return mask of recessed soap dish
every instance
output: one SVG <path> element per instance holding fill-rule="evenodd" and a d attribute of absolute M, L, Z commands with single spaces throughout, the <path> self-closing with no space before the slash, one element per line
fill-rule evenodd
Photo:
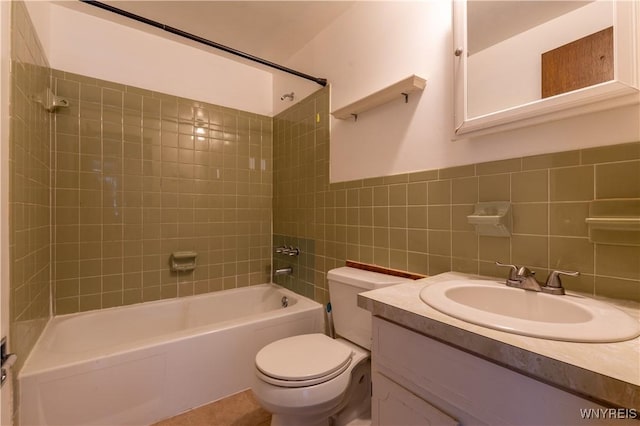
<path fill-rule="evenodd" d="M 511 206 L 510 202 L 482 202 L 475 205 L 473 215 L 467 215 L 468 223 L 474 225 L 478 234 L 484 236 L 507 237 L 511 236 L 512 222 Z"/>
<path fill-rule="evenodd" d="M 178 252 L 173 252 L 170 257 L 170 266 L 172 271 L 177 272 L 186 272 L 194 270 L 196 267 L 196 259 L 198 255 L 195 251 L 180 251 Z"/>

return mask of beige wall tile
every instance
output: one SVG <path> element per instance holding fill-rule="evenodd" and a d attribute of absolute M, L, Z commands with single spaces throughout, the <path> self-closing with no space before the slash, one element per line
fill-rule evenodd
<path fill-rule="evenodd" d="M 467 178 L 463 178 L 453 179 L 451 182 L 451 202 L 454 204 L 474 204 L 478 202 L 478 198 L 479 182 L 477 177 L 469 177 Z"/>
<path fill-rule="evenodd" d="M 451 209 L 450 205 L 438 205 L 436 206 L 428 206 L 427 210 L 428 220 L 428 229 L 436 229 L 447 230 L 451 229 Z"/>
<path fill-rule="evenodd" d="M 374 206 L 389 206 L 389 190 L 387 186 L 375 186 L 374 189 Z"/>
<path fill-rule="evenodd" d="M 406 223 L 408 228 L 428 228 L 428 211 L 426 206 L 410 206 L 405 209 L 407 213 L 406 218 Z M 393 210 L 391 210 L 390 222 L 391 226 L 403 226 L 401 225 L 395 225 L 402 219 L 398 218 L 398 222 L 395 221 Z"/>
<path fill-rule="evenodd" d="M 548 170 L 536 170 L 538 171 L 533 171 L 513 173 L 511 176 L 511 202 L 544 202 L 548 201 Z"/>
<path fill-rule="evenodd" d="M 478 259 L 478 235 L 474 232 L 454 232 L 452 234 L 452 256 L 455 258 L 462 258 L 470 260 Z M 462 266 L 460 260 L 458 265 Z M 476 269 L 477 271 L 477 264 Z"/>
<path fill-rule="evenodd" d="M 410 251 L 409 250 L 407 258 L 408 265 L 407 266 L 407 270 L 420 274 L 428 275 L 428 255 L 425 253 L 418 253 Z"/>
<path fill-rule="evenodd" d="M 537 268 L 547 268 L 549 263 L 548 252 L 549 238 L 546 236 L 514 235 L 512 238 L 512 262 L 518 265 L 524 265 Z"/>
<path fill-rule="evenodd" d="M 595 268 L 596 275 L 601 276 L 616 277 L 634 280 L 640 280 L 640 246 L 620 246 L 600 244 L 596 244 L 595 264 Z"/>
<path fill-rule="evenodd" d="M 633 160 L 634 159 L 640 159 L 640 142 L 631 142 L 633 143 L 615 145 L 611 146 L 606 146 L 587 149 L 582 150 L 581 157 L 582 164 L 592 164 L 609 162 Z"/>
<path fill-rule="evenodd" d="M 451 222 L 452 230 L 459 231 L 475 231 L 475 227 L 468 222 L 468 216 L 474 213 L 474 205 L 470 204 L 468 205 L 452 205 L 451 210 Z"/>
<path fill-rule="evenodd" d="M 438 179 L 438 171 L 436 170 L 429 170 L 427 171 L 423 171 L 419 172 L 411 173 L 408 175 L 409 179 L 409 183 L 410 182 L 429 181 Z"/>
<path fill-rule="evenodd" d="M 596 165 L 596 198 L 600 199 L 605 198 L 640 198 L 640 161 L 628 161 L 624 162 L 603 164 Z"/>
<path fill-rule="evenodd" d="M 548 203 L 518 203 L 512 205 L 513 225 L 513 232 L 516 234 L 527 234 L 548 235 Z"/>
<path fill-rule="evenodd" d="M 594 170 L 593 166 L 581 166 L 577 167 L 573 167 L 554 169 L 550 169 L 550 201 L 588 201 L 593 199 L 594 195 Z"/>
<path fill-rule="evenodd" d="M 408 186 L 405 184 L 399 184 L 395 185 L 389 185 L 389 206 L 405 206 L 408 204 L 407 200 L 407 196 Z"/>
<path fill-rule="evenodd" d="M 428 275 L 436 275 L 442 273 L 447 272 L 452 270 L 452 261 L 450 256 L 428 255 L 429 270 Z"/>
<path fill-rule="evenodd" d="M 498 261 L 502 263 L 511 263 L 510 238 L 483 236 L 479 236 L 479 259 L 491 262 Z"/>
<path fill-rule="evenodd" d="M 428 237 L 429 250 L 429 254 L 432 254 L 444 256 L 451 256 L 451 231 L 429 230 Z"/>
<path fill-rule="evenodd" d="M 396 250 L 401 250 L 406 252 L 408 248 L 408 234 L 406 228 L 390 228 L 389 231 L 389 248 Z"/>
<path fill-rule="evenodd" d="M 514 158 L 516 159 L 511 159 L 495 161 L 477 164 L 476 167 L 476 175 L 485 175 L 501 173 L 512 172 L 517 172 L 522 170 L 522 159 L 518 158 Z"/>
<path fill-rule="evenodd" d="M 452 257 L 452 270 L 455 271 L 476 275 L 479 274 L 479 263 L 477 259 L 462 258 Z"/>
<path fill-rule="evenodd" d="M 498 201 L 510 201 L 510 176 L 507 174 L 501 174 L 497 175 L 479 176 L 479 201 L 483 202 Z"/>
<path fill-rule="evenodd" d="M 428 189 L 427 182 L 417 182 L 415 183 L 411 183 L 407 185 L 407 205 L 426 205 L 428 200 Z"/>
<path fill-rule="evenodd" d="M 594 245 L 586 238 L 558 237 L 550 237 L 549 242 L 550 269 L 577 271 L 583 274 L 588 274 L 592 275 L 594 272 Z"/>
<path fill-rule="evenodd" d="M 523 170 L 545 169 L 552 168 L 572 166 L 579 165 L 580 163 L 581 151 L 568 151 L 563 152 L 524 157 L 522 162 Z"/>
<path fill-rule="evenodd" d="M 438 171 L 439 175 L 439 179 L 450 179 L 457 178 L 461 177 L 474 176 L 476 172 L 476 165 L 471 165 L 461 166 L 442 169 Z"/>
<path fill-rule="evenodd" d="M 428 204 L 432 205 L 451 204 L 451 180 L 445 180 L 443 181 L 434 181 L 428 182 Z"/>
<path fill-rule="evenodd" d="M 423 253 L 428 253 L 428 231 L 421 229 L 410 229 L 407 233 L 407 247 L 409 251 Z"/>
<path fill-rule="evenodd" d="M 606 297 L 640 302 L 640 280 L 628 280 L 619 278 L 600 276 L 595 276 L 595 290 L 596 294 Z"/>
<path fill-rule="evenodd" d="M 595 276 L 581 273 L 582 274 L 576 277 L 566 276 L 561 276 L 561 282 L 563 287 L 568 290 L 573 291 L 584 293 L 590 295 L 595 295 Z"/>
<path fill-rule="evenodd" d="M 549 231 L 551 235 L 566 236 L 588 236 L 588 229 L 585 220 L 589 213 L 589 203 L 583 202 L 569 202 L 565 203 L 549 203 L 549 219 L 550 217 Z"/>

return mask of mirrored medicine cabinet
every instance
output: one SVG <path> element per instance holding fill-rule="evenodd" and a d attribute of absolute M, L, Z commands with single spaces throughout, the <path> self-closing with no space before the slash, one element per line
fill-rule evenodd
<path fill-rule="evenodd" d="M 640 102 L 638 59 L 640 39 L 640 2 L 627 0 L 565 1 L 527 1 L 453 0 L 454 59 L 455 137 L 459 138 L 502 131 L 548 121 Z M 547 87 L 561 81 L 580 80 L 573 74 L 576 69 L 587 75 L 587 83 L 549 92 Z M 596 68 L 604 69 L 603 75 L 595 76 Z M 545 70 L 545 61 L 556 65 Z"/>

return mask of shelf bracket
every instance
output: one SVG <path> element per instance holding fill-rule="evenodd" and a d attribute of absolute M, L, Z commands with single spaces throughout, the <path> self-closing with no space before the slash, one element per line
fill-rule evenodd
<path fill-rule="evenodd" d="M 405 104 L 408 103 L 409 94 L 418 91 L 424 90 L 426 83 L 426 79 L 412 75 L 372 94 L 358 100 L 352 103 L 332 112 L 332 116 L 337 119 L 351 119 L 352 117 L 357 120 L 357 116 L 361 113 L 377 107 L 388 102 L 396 102 L 400 93 L 404 98 Z"/>
<path fill-rule="evenodd" d="M 353 113 L 350 115 L 354 118 L 354 122 L 357 122 L 358 118 L 358 114 Z"/>

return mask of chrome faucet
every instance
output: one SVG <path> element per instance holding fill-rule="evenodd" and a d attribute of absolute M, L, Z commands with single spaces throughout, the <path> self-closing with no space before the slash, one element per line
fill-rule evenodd
<path fill-rule="evenodd" d="M 275 269 L 274 274 L 274 276 L 285 275 L 292 275 L 293 271 L 293 268 L 291 267 L 287 267 L 283 268 Z"/>
<path fill-rule="evenodd" d="M 535 276 L 535 272 L 524 266 L 520 267 L 510 264 L 503 264 L 496 261 L 497 266 L 510 268 L 509 275 L 506 281 L 506 285 L 512 287 L 531 291 L 542 292 L 557 295 L 563 295 L 565 292 L 560 279 L 560 275 L 579 276 L 580 272 L 555 270 L 550 273 L 544 285 L 538 282 Z"/>
<path fill-rule="evenodd" d="M 275 248 L 275 253 L 279 254 L 283 254 L 291 256 L 296 256 L 300 255 L 301 252 L 299 248 L 290 246 L 280 246 Z"/>

